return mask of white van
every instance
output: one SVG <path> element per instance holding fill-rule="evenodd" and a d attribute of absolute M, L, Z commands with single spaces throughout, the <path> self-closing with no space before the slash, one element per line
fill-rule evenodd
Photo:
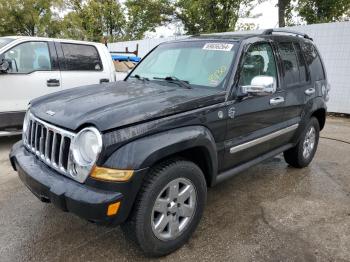
<path fill-rule="evenodd" d="M 0 37 L 0 136 L 5 136 L 18 133 L 21 128 L 25 111 L 30 100 L 37 97 L 50 93 L 73 87 L 116 81 L 116 75 L 111 55 L 108 50 L 103 44 L 90 42 L 32 37 L 16 36 L 18 37 Z"/>

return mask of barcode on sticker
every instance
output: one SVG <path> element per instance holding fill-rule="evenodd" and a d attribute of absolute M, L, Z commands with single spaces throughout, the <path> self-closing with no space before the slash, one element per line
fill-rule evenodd
<path fill-rule="evenodd" d="M 207 50 L 224 51 L 231 51 L 231 50 L 233 46 L 233 44 L 223 43 L 206 43 L 203 48 L 203 50 Z"/>

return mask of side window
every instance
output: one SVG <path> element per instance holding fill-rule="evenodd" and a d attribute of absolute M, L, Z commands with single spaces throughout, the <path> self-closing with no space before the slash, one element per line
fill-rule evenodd
<path fill-rule="evenodd" d="M 298 59 L 298 64 L 300 72 L 300 80 L 301 82 L 305 82 L 309 80 L 308 78 L 308 74 L 304 57 L 303 56 L 301 48 L 299 44 L 300 43 L 294 43 Z"/>
<path fill-rule="evenodd" d="M 310 72 L 315 78 L 316 81 L 325 79 L 325 74 L 323 66 L 319 55 L 316 49 L 313 45 L 312 43 L 304 43 L 302 47 L 302 49 L 304 53 L 306 61 L 306 64 L 309 66 Z"/>
<path fill-rule="evenodd" d="M 100 71 L 103 69 L 101 60 L 97 50 L 94 46 L 88 45 L 63 43 L 61 44 L 63 52 L 65 58 L 66 70 L 71 71 Z"/>
<path fill-rule="evenodd" d="M 272 48 L 271 48 L 270 44 L 266 43 L 261 43 L 259 44 L 255 44 L 251 46 L 248 50 L 244 59 L 243 66 L 240 77 L 239 84 L 240 86 L 251 85 L 252 79 L 257 76 L 272 76 L 275 80 L 277 84 L 277 73 L 275 59 Z"/>
<path fill-rule="evenodd" d="M 51 61 L 48 46 L 46 42 L 25 42 L 14 47 L 8 51 L 4 54 L 4 58 L 9 61 L 10 67 L 8 73 L 18 73 L 27 74 L 36 71 L 51 71 Z"/>
<path fill-rule="evenodd" d="M 289 42 L 287 43 L 279 43 L 279 48 L 282 61 L 285 73 L 284 80 L 285 78 L 285 83 L 287 87 L 290 86 L 297 84 L 300 82 L 300 77 L 299 72 L 298 61 L 296 53 L 293 46 L 293 43 Z"/>

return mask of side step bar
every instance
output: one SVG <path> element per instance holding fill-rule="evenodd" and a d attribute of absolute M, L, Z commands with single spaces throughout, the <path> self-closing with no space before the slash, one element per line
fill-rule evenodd
<path fill-rule="evenodd" d="M 259 157 L 240 165 L 232 169 L 226 171 L 218 175 L 214 184 L 215 185 L 222 182 L 247 169 L 265 160 L 273 157 L 293 147 L 293 144 L 288 144 L 284 146 L 283 146 L 265 154 Z"/>

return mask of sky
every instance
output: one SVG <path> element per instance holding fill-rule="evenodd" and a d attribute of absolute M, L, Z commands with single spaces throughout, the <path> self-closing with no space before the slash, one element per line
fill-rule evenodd
<path fill-rule="evenodd" d="M 274 28 L 278 26 L 278 15 L 277 0 L 268 0 L 258 5 L 252 10 L 252 15 L 258 14 L 262 14 L 260 17 L 252 19 L 239 19 L 238 23 L 255 23 L 258 27 L 258 29 L 263 29 Z M 150 32 L 146 34 L 146 38 L 153 38 L 166 37 L 173 36 L 176 30 L 176 27 L 173 23 L 167 26 L 163 26 L 156 28 L 156 32 Z"/>

